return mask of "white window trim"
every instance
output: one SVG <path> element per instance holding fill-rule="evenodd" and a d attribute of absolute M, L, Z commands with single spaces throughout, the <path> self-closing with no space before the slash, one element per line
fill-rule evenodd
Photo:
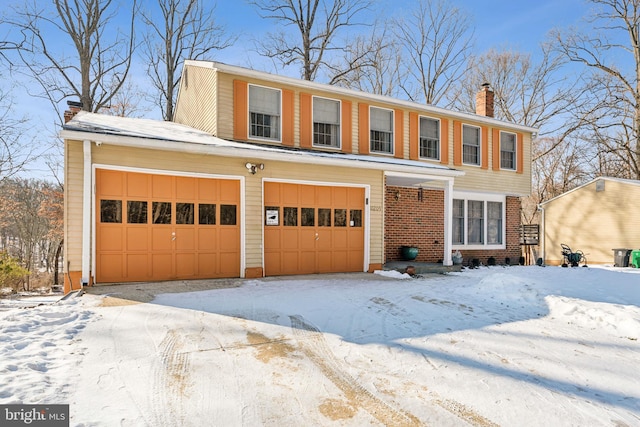
<path fill-rule="evenodd" d="M 506 196 L 501 194 L 481 193 L 458 191 L 453 191 L 453 199 L 461 199 L 465 201 L 464 206 L 464 236 L 465 244 L 460 244 L 452 243 L 452 250 L 502 250 L 506 249 Z M 468 200 L 478 201 L 482 201 L 484 205 L 483 210 L 483 234 L 485 243 L 481 244 L 467 244 L 468 234 Z M 498 202 L 502 203 L 502 244 L 491 244 L 487 243 L 488 213 L 487 202 Z"/>
<path fill-rule="evenodd" d="M 282 131 L 283 127 L 282 110 L 283 98 L 281 89 L 267 86 L 249 83 L 247 90 L 247 134 L 249 139 L 269 142 L 276 143 L 281 143 L 283 138 Z M 278 139 L 272 138 L 266 138 L 254 136 L 251 133 L 251 117 L 250 92 L 250 86 L 259 87 L 279 92 L 280 96 L 279 115 L 279 128 L 278 132 L 279 136 Z"/>
<path fill-rule="evenodd" d="M 437 162 L 441 162 L 442 140 L 442 123 L 441 119 L 434 117 L 420 115 L 418 118 L 418 148 L 419 158 L 422 160 Z M 422 118 L 438 121 L 438 153 L 437 158 L 422 157 L 420 154 L 420 138 L 421 130 L 420 126 Z"/>
<path fill-rule="evenodd" d="M 374 106 L 369 106 L 369 121 L 368 125 L 369 141 L 369 152 L 377 155 L 394 156 L 395 152 L 396 131 L 395 124 L 395 111 L 392 109 L 382 107 Z M 391 136 L 392 134 L 391 148 L 391 152 L 375 151 L 371 149 L 371 115 L 372 117 L 371 111 L 373 108 L 392 112 L 391 113 L 391 123 L 392 129 Z"/>
<path fill-rule="evenodd" d="M 480 126 L 477 126 L 463 123 L 461 129 L 461 139 L 462 137 L 461 146 L 462 151 L 461 155 L 462 159 L 462 164 L 466 166 L 475 167 L 481 168 L 482 164 L 482 143 L 483 145 L 482 136 L 482 130 Z M 464 161 L 464 127 L 469 127 L 478 129 L 478 160 L 479 160 L 477 164 L 473 163 L 468 163 Z"/>
<path fill-rule="evenodd" d="M 331 150 L 342 150 L 342 125 L 343 127 L 342 118 L 342 101 L 339 99 L 317 96 L 312 96 L 311 115 L 312 115 L 311 120 L 311 136 L 312 146 L 316 148 L 321 148 Z M 315 123 L 313 115 L 314 108 L 314 99 L 318 98 L 338 102 L 339 133 L 339 146 L 316 145 L 314 141 L 314 123 Z"/>
<path fill-rule="evenodd" d="M 500 131 L 499 139 L 500 159 L 499 157 L 500 166 L 500 170 L 511 172 L 516 172 L 518 168 L 518 163 L 517 165 L 518 157 L 518 151 L 517 134 L 512 132 Z M 501 157 L 502 149 L 502 136 L 503 132 L 505 134 L 509 134 L 514 136 L 514 168 L 503 168 L 502 165 L 502 155 Z"/>

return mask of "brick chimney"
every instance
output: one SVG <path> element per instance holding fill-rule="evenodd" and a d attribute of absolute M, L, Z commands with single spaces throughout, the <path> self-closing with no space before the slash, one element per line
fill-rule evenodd
<path fill-rule="evenodd" d="M 491 89 L 489 83 L 483 83 L 480 91 L 476 95 L 476 114 L 488 117 L 494 117 L 494 93 Z"/>
<path fill-rule="evenodd" d="M 67 102 L 69 109 L 64 112 L 64 122 L 67 123 L 82 109 L 82 104 L 81 102 L 73 101 L 67 101 Z"/>

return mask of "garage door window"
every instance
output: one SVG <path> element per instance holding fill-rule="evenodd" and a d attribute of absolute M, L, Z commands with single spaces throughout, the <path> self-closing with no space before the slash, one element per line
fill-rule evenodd
<path fill-rule="evenodd" d="M 152 208 L 153 210 L 153 224 L 171 224 L 171 217 L 172 219 L 171 210 L 171 202 L 153 202 Z"/>
<path fill-rule="evenodd" d="M 237 218 L 236 215 L 236 205 L 220 205 L 220 225 L 236 225 Z"/>
<path fill-rule="evenodd" d="M 334 212 L 334 226 L 337 227 L 346 227 L 347 223 L 347 210 L 345 209 L 335 209 Z"/>
<path fill-rule="evenodd" d="M 298 224 L 298 208 L 296 207 L 284 207 L 284 223 L 283 221 L 284 226 L 297 226 Z"/>
<path fill-rule="evenodd" d="M 119 200 L 100 200 L 100 217 L 102 223 L 122 223 L 122 202 Z"/>
<path fill-rule="evenodd" d="M 301 220 L 301 225 L 304 226 L 311 226 L 311 227 L 315 226 L 315 209 L 313 208 L 301 208 L 301 213 L 302 217 Z"/>
<path fill-rule="evenodd" d="M 318 226 L 323 227 L 330 227 L 331 225 L 331 209 L 322 208 L 318 208 Z"/>
<path fill-rule="evenodd" d="M 176 224 L 194 224 L 194 203 L 176 203 Z"/>
<path fill-rule="evenodd" d="M 216 225 L 216 204 L 199 204 L 199 225 Z"/>
<path fill-rule="evenodd" d="M 350 213 L 350 226 L 353 227 L 362 227 L 362 210 L 351 210 Z"/>
<path fill-rule="evenodd" d="M 127 223 L 132 224 L 147 224 L 147 201 L 127 201 Z"/>

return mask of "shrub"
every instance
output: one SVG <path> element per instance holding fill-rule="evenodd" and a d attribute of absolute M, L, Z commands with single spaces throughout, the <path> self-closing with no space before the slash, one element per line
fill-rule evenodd
<path fill-rule="evenodd" d="M 0 287 L 6 287 L 11 288 L 15 292 L 17 291 L 25 276 L 29 275 L 29 271 L 21 266 L 17 260 L 4 251 L 0 251 Z"/>

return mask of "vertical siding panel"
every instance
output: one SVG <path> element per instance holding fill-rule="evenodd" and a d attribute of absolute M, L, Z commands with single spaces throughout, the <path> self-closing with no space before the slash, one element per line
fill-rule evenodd
<path fill-rule="evenodd" d="M 239 80 L 234 80 L 234 105 L 233 109 L 234 113 L 234 117 L 233 121 L 234 125 L 234 132 L 233 130 L 234 139 L 243 140 L 248 140 L 248 86 L 247 82 Z"/>
<path fill-rule="evenodd" d="M 359 137 L 358 139 L 359 143 L 359 154 L 370 154 L 369 131 L 369 105 L 365 103 L 359 103 Z"/>
<path fill-rule="evenodd" d="M 500 130 L 496 128 L 492 128 L 492 168 L 495 172 L 500 170 Z"/>
<path fill-rule="evenodd" d="M 300 93 L 300 146 L 304 148 L 312 148 L 312 137 L 313 133 L 312 128 L 312 95 L 305 93 Z"/>
<path fill-rule="evenodd" d="M 440 132 L 441 130 L 440 141 L 441 146 L 440 149 L 440 163 L 448 166 L 449 160 L 449 130 L 448 119 L 443 118 L 441 121 L 441 127 Z"/>
<path fill-rule="evenodd" d="M 394 112 L 394 151 L 394 157 L 399 158 L 404 158 L 404 114 L 403 110 L 397 109 Z"/>
<path fill-rule="evenodd" d="M 282 141 L 283 145 L 290 146 L 294 146 L 294 120 L 295 112 L 294 93 L 292 90 L 284 89 L 282 91 Z"/>
<path fill-rule="evenodd" d="M 523 162 L 524 157 L 523 138 L 523 134 L 521 133 L 517 133 L 517 149 L 516 147 L 517 155 L 517 159 L 516 172 L 520 174 L 524 173 L 523 172 L 524 160 Z"/>
<path fill-rule="evenodd" d="M 352 105 L 351 101 L 343 100 L 341 106 L 341 116 L 342 120 L 341 127 L 341 135 L 342 143 L 341 141 L 342 151 L 348 153 L 352 153 L 352 126 L 353 128 L 352 119 Z"/>
<path fill-rule="evenodd" d="M 453 157 L 453 161 L 455 166 L 462 166 L 462 126 L 461 122 L 454 120 L 453 123 L 453 150 L 454 148 Z"/>
<path fill-rule="evenodd" d="M 488 127 L 484 126 L 481 126 L 481 153 L 482 151 L 481 158 L 481 169 L 488 169 L 489 159 L 489 150 L 488 131 Z"/>
<path fill-rule="evenodd" d="M 412 160 L 419 160 L 419 123 L 418 114 L 410 111 L 409 116 L 409 158 Z"/>

